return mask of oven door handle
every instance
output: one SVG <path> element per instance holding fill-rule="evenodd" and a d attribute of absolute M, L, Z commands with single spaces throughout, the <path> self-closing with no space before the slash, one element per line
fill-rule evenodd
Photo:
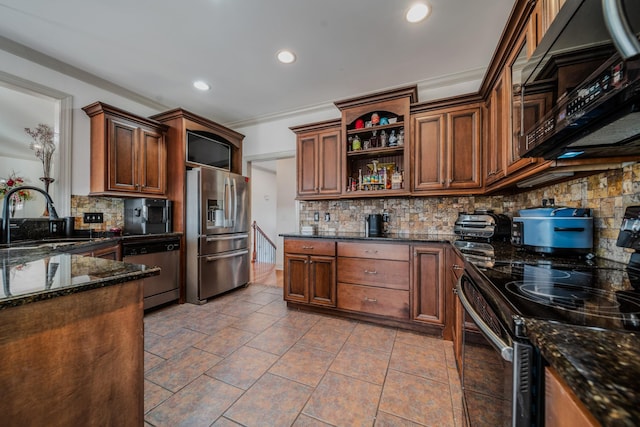
<path fill-rule="evenodd" d="M 499 351 L 503 359 L 509 362 L 513 362 L 513 348 L 503 341 L 482 319 L 473 309 L 470 303 L 464 294 L 462 287 L 462 279 L 466 276 L 462 275 L 458 280 L 456 288 L 456 292 L 464 308 L 476 324 L 481 331 L 492 343 Z"/>

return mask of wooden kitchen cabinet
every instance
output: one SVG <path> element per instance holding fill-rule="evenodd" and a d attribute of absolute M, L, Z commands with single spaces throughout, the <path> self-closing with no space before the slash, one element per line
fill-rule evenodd
<path fill-rule="evenodd" d="M 91 159 L 90 194 L 95 195 L 164 197 L 166 192 L 167 178 L 166 172 L 167 162 L 165 135 L 167 126 L 153 120 L 139 117 L 101 102 L 97 102 L 82 108 L 91 119 Z"/>
<path fill-rule="evenodd" d="M 420 322 L 425 322 L 439 326 L 444 329 L 446 312 L 445 314 L 445 256 L 446 246 L 441 244 L 430 244 L 426 245 L 412 246 L 413 256 L 412 262 L 413 270 L 412 320 Z M 446 338 L 451 339 L 450 332 Z"/>
<path fill-rule="evenodd" d="M 342 112 L 341 126 L 343 143 L 342 156 L 343 197 L 355 198 L 366 197 L 384 197 L 408 195 L 410 190 L 408 181 L 411 174 L 410 152 L 411 138 L 410 104 L 417 101 L 417 86 L 409 86 L 366 96 L 335 102 L 336 107 Z M 396 169 L 404 181 L 394 189 L 391 181 L 392 175 Z M 389 139 L 393 133 L 397 137 L 402 134 L 401 142 L 390 143 Z M 376 172 L 383 168 L 386 173 L 386 179 L 380 181 Z M 353 142 L 357 139 L 361 141 L 361 149 L 353 149 Z M 387 138 L 386 144 L 380 142 L 383 132 Z M 383 118 L 387 119 L 389 123 L 382 123 Z M 354 182 L 353 188 L 348 183 Z M 375 123 L 377 117 L 380 123 Z"/>
<path fill-rule="evenodd" d="M 442 194 L 455 194 L 476 192 L 482 185 L 481 172 L 482 168 L 481 147 L 481 109 L 479 103 L 439 110 L 429 110 L 413 114 L 411 119 L 413 132 L 413 174 L 414 178 L 412 192 L 418 194 L 433 193 Z"/>
<path fill-rule="evenodd" d="M 544 397 L 545 427 L 596 427 L 601 425 L 593 416 L 574 393 L 564 382 L 553 368 L 545 367 L 545 395 Z"/>
<path fill-rule="evenodd" d="M 509 129 L 509 112 L 508 105 L 506 101 L 509 97 L 508 92 L 508 84 L 506 75 L 503 72 L 494 86 L 489 97 L 487 105 L 489 116 L 487 121 L 488 125 L 488 135 L 485 153 L 485 160 L 486 170 L 485 183 L 488 187 L 495 182 L 505 177 L 507 170 L 507 157 Z"/>
<path fill-rule="evenodd" d="M 342 191 L 343 181 L 341 177 L 342 169 L 342 151 L 340 121 L 335 120 L 317 123 L 289 128 L 297 134 L 297 148 L 296 152 L 297 170 L 297 189 L 298 199 L 306 199 L 323 198 L 327 196 L 338 196 Z"/>
<path fill-rule="evenodd" d="M 285 239 L 284 246 L 284 299 L 287 301 L 331 307 L 336 307 L 336 271 L 335 242 L 329 241 L 312 239 L 308 240 Z"/>
<path fill-rule="evenodd" d="M 451 247 L 447 251 L 447 269 L 446 273 L 447 279 L 447 285 L 445 290 L 446 296 L 446 309 L 453 324 L 451 325 L 450 334 L 454 349 L 454 355 L 459 373 L 462 373 L 462 351 L 463 333 L 465 319 L 465 315 L 463 307 L 455 292 L 458 281 L 464 272 L 464 261 L 460 255 Z M 448 331 L 445 329 L 445 337 Z"/>
<path fill-rule="evenodd" d="M 409 246 L 402 244 L 381 244 L 353 242 L 338 242 L 338 269 L 337 274 L 338 286 L 337 307 L 341 309 L 399 319 L 409 319 L 409 292 L 410 286 L 409 279 L 410 275 L 409 266 Z"/>
<path fill-rule="evenodd" d="M 98 244 L 91 249 L 87 250 L 83 248 L 78 249 L 69 251 L 69 253 L 84 256 L 94 257 L 107 259 L 117 261 L 122 261 L 122 247 L 120 241 L 115 242 L 111 241 L 108 241 L 103 244 Z"/>

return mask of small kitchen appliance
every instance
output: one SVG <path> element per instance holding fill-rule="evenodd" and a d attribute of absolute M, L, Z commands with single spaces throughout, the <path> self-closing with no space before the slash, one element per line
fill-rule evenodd
<path fill-rule="evenodd" d="M 511 221 L 509 217 L 503 214 L 496 214 L 493 210 L 477 209 L 472 213 L 460 212 L 454 226 L 454 233 L 460 236 L 464 239 L 484 239 L 488 241 L 493 240 L 507 240 L 510 233 L 511 225 Z"/>
<path fill-rule="evenodd" d="M 382 236 L 383 232 L 383 218 L 382 214 L 371 214 L 366 217 L 366 229 L 368 237 L 378 237 Z"/>
<path fill-rule="evenodd" d="M 542 207 L 523 209 L 519 211 L 519 216 L 513 218 L 511 234 L 511 244 L 534 252 L 554 254 L 568 253 L 577 254 L 589 254 L 593 248 L 593 220 L 591 208 L 578 208 L 547 206 L 543 203 Z"/>
<path fill-rule="evenodd" d="M 125 199 L 124 204 L 124 218 L 125 222 L 124 227 L 125 234 L 136 235 L 170 233 L 172 230 L 172 202 L 168 200 L 144 198 L 135 198 L 133 199 Z"/>

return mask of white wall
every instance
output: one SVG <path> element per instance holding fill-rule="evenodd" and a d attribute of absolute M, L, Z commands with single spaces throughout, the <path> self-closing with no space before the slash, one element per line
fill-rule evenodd
<path fill-rule="evenodd" d="M 296 189 L 296 163 L 295 158 L 282 159 L 277 161 L 277 173 L 276 173 L 278 193 L 277 202 L 277 222 L 276 226 L 278 234 L 285 233 L 295 232 L 299 231 L 298 220 L 297 202 L 295 201 Z M 276 254 L 276 269 L 283 269 L 283 238 L 278 236 L 276 242 L 277 249 Z"/>
<path fill-rule="evenodd" d="M 251 184 L 251 222 L 256 221 L 258 225 L 273 242 L 276 242 L 277 232 L 276 217 L 277 219 L 277 186 L 276 173 L 264 170 L 259 168 L 259 164 L 252 164 L 250 180 Z"/>

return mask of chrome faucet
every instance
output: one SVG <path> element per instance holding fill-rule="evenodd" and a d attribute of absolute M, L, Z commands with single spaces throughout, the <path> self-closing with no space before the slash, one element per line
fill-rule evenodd
<path fill-rule="evenodd" d="M 38 187 L 30 186 L 18 186 L 20 187 L 15 187 L 6 193 L 4 198 L 2 212 L 2 243 L 10 244 L 10 230 L 9 207 L 10 199 L 13 193 L 22 190 L 32 190 L 43 194 L 46 200 L 49 213 L 49 219 L 58 219 L 58 215 L 54 207 L 54 203 L 50 195 L 44 190 Z"/>

